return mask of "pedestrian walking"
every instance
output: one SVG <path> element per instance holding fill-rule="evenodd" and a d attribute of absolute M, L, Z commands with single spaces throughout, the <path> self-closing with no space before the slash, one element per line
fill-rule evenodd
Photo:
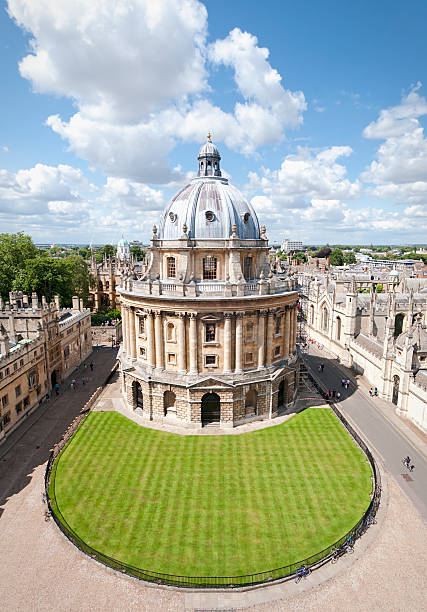
<path fill-rule="evenodd" d="M 45 396 L 45 400 L 48 401 L 50 398 L 50 396 L 48 392 L 47 392 Z"/>
<path fill-rule="evenodd" d="M 339 401 L 341 396 L 340 392 L 337 392 L 336 395 L 337 400 Z"/>
<path fill-rule="evenodd" d="M 344 388 L 348 389 L 350 384 L 350 380 L 348 378 L 346 381 L 346 387 Z"/>
<path fill-rule="evenodd" d="M 373 394 L 373 391 L 372 386 L 369 390 L 369 394 L 372 398 Z"/>
<path fill-rule="evenodd" d="M 58 396 L 59 394 L 59 383 L 56 383 L 55 386 L 56 395 Z"/>
<path fill-rule="evenodd" d="M 332 392 L 332 397 L 336 397 L 336 391 L 335 388 Z"/>
<path fill-rule="evenodd" d="M 92 372 L 94 368 L 93 362 L 90 362 L 90 368 Z"/>
<path fill-rule="evenodd" d="M 376 398 L 378 395 L 378 391 L 377 387 L 374 387 L 374 394 Z"/>
<path fill-rule="evenodd" d="M 322 371 L 321 366 L 319 363 L 318 370 L 320 373 Z"/>
<path fill-rule="evenodd" d="M 74 384 L 72 381 L 70 384 L 70 389 L 72 392 L 74 388 Z"/>
<path fill-rule="evenodd" d="M 325 371 L 324 370 L 324 363 L 321 363 L 320 366 L 321 368 L 321 372 Z"/>

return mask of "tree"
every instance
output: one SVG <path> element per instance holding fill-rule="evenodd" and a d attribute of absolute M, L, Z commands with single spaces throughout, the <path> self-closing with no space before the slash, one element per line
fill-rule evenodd
<path fill-rule="evenodd" d="M 348 253 L 344 253 L 343 256 L 344 264 L 355 264 L 356 262 L 356 258 L 354 253 L 352 252 L 346 252 Z"/>
<path fill-rule="evenodd" d="M 138 246 L 135 245 L 130 247 L 130 253 L 135 257 L 137 261 L 142 261 L 145 257 L 145 251 Z"/>
<path fill-rule="evenodd" d="M 315 257 L 320 258 L 325 258 L 329 257 L 332 251 L 328 246 L 320 248 L 315 254 Z"/>
<path fill-rule="evenodd" d="M 296 259 L 299 261 L 303 261 L 301 262 L 306 263 L 308 260 L 307 256 L 304 252 L 300 251 L 298 251 L 291 256 L 292 260 Z"/>
<path fill-rule="evenodd" d="M 21 232 L 14 234 L 0 234 L 0 294 L 4 300 L 8 300 L 10 291 L 12 290 L 13 280 L 19 272 L 25 265 L 28 260 L 37 257 L 37 250 L 30 236 Z"/>
<path fill-rule="evenodd" d="M 344 257 L 342 251 L 339 249 L 334 249 L 331 253 L 329 257 L 330 264 L 334 266 L 342 266 L 344 262 Z"/>

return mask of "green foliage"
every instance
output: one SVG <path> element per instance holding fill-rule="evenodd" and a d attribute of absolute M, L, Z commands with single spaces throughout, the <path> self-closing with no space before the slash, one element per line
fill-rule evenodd
<path fill-rule="evenodd" d="M 343 253 L 341 249 L 334 249 L 331 253 L 329 257 L 330 265 L 337 266 L 342 266 L 344 263 L 344 258 Z"/>
<path fill-rule="evenodd" d="M 352 252 L 346 252 L 348 253 L 343 253 L 343 256 L 344 264 L 355 264 L 356 262 L 356 257 L 354 253 Z"/>
<path fill-rule="evenodd" d="M 114 319 L 121 319 L 121 312 L 117 309 L 111 309 L 107 311 L 99 311 L 91 315 L 91 324 L 94 326 L 98 326 L 106 322 L 106 321 L 110 321 Z"/>
<path fill-rule="evenodd" d="M 307 255 L 303 252 L 299 251 L 292 255 L 292 259 L 296 259 L 305 263 L 308 261 Z"/>
<path fill-rule="evenodd" d="M 25 265 L 27 261 L 37 257 L 38 252 L 30 236 L 25 235 L 22 231 L 15 234 L 0 234 L 0 294 L 4 300 L 9 300 L 9 293 L 12 289 L 13 282 L 18 273 Z"/>
<path fill-rule="evenodd" d="M 383 286 L 382 284 L 378 284 L 377 286 L 376 284 L 376 292 L 378 293 L 382 293 L 383 291 Z"/>
<path fill-rule="evenodd" d="M 145 257 L 145 253 L 144 249 L 140 248 L 140 247 L 135 245 L 130 247 L 130 253 L 135 257 L 137 261 L 142 261 Z"/>
<path fill-rule="evenodd" d="M 320 258 L 325 258 L 329 257 L 332 251 L 328 246 L 324 247 L 323 247 L 316 252 L 314 256 Z"/>
<path fill-rule="evenodd" d="M 182 575 L 239 575 L 271 569 L 299 561 L 333 544 L 355 525 L 369 505 L 372 486 L 370 466 L 362 452 L 329 408 L 306 409 L 283 424 L 236 436 L 183 436 L 143 428 L 115 412 L 92 412 L 69 444 L 56 460 L 52 474 L 50 493 L 54 509 L 58 506 L 71 529 L 97 550 L 141 568 Z"/>

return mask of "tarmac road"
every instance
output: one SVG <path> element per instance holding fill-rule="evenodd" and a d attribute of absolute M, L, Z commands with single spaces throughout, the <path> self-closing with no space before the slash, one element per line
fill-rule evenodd
<path fill-rule="evenodd" d="M 407 436 L 392 423 L 378 408 L 378 403 L 387 404 L 378 398 L 371 398 L 362 391 L 357 380 L 351 372 L 342 366 L 324 349 L 320 350 L 316 347 L 310 345 L 309 354 L 305 355 L 306 360 L 316 378 L 329 389 L 339 391 L 341 395 L 339 407 L 343 414 L 352 422 L 356 424 L 372 447 L 380 455 L 387 470 L 407 497 L 412 501 L 425 522 L 427 522 L 427 460 Z M 412 473 L 403 465 L 401 460 L 408 455 L 411 459 L 411 463 L 416 466 Z M 341 384 L 342 378 L 347 378 L 351 380 L 350 388 L 346 391 Z M 324 365 L 324 371 L 320 374 L 317 367 L 321 361 Z M 422 444 L 421 439 L 419 449 Z"/>

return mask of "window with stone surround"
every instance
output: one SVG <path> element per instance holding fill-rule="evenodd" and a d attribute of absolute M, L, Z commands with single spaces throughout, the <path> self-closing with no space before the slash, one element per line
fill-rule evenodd
<path fill-rule="evenodd" d="M 140 335 L 144 335 L 145 333 L 145 317 L 139 317 L 139 333 Z"/>
<path fill-rule="evenodd" d="M 5 394 L 1 399 L 1 406 L 4 407 L 8 405 L 9 401 L 8 394 Z"/>
<path fill-rule="evenodd" d="M 10 411 L 8 411 L 8 412 L 4 414 L 3 419 L 3 426 L 5 427 L 9 425 L 11 420 L 10 415 Z"/>
<path fill-rule="evenodd" d="M 281 327 L 281 318 L 280 316 L 276 316 L 275 319 L 275 334 L 276 336 L 280 335 Z"/>
<path fill-rule="evenodd" d="M 168 364 L 172 365 L 176 365 L 176 354 L 168 353 Z"/>
<path fill-rule="evenodd" d="M 252 257 L 245 257 L 244 260 L 244 277 L 247 282 L 253 278 L 252 267 Z"/>
<path fill-rule="evenodd" d="M 203 258 L 203 280 L 212 280 L 217 278 L 217 258 L 210 256 Z"/>
<path fill-rule="evenodd" d="M 280 346 L 276 346 L 274 349 L 274 356 L 276 357 L 280 356 Z"/>
<path fill-rule="evenodd" d="M 19 385 L 15 387 L 15 396 L 16 398 L 20 396 L 21 394 L 21 385 Z"/>
<path fill-rule="evenodd" d="M 16 413 L 19 414 L 22 410 L 22 401 L 21 401 L 19 402 L 15 405 L 15 407 Z"/>
<path fill-rule="evenodd" d="M 245 353 L 245 364 L 252 364 L 253 362 L 253 353 L 251 352 L 247 353 Z"/>
<path fill-rule="evenodd" d="M 216 338 L 216 324 L 214 323 L 206 323 L 205 326 L 205 342 L 215 342 Z"/>
<path fill-rule="evenodd" d="M 166 333 L 167 341 L 172 342 L 173 342 L 176 340 L 176 336 L 175 327 L 173 323 L 169 322 L 167 325 L 166 329 Z"/>
<path fill-rule="evenodd" d="M 28 408 L 30 405 L 30 400 L 29 396 L 26 396 L 23 401 L 23 403 L 24 409 Z"/>
<path fill-rule="evenodd" d="M 208 367 L 216 367 L 217 363 L 217 356 L 215 355 L 206 355 L 205 358 L 205 366 Z"/>
<path fill-rule="evenodd" d="M 176 276 L 176 261 L 174 257 L 167 257 L 167 277 L 170 278 L 175 278 Z"/>
<path fill-rule="evenodd" d="M 254 325 L 252 322 L 248 322 L 246 325 L 246 329 L 245 338 L 246 341 L 253 341 L 254 339 Z"/>
<path fill-rule="evenodd" d="M 146 349 L 144 347 L 140 347 L 140 356 L 142 359 L 146 359 Z"/>

